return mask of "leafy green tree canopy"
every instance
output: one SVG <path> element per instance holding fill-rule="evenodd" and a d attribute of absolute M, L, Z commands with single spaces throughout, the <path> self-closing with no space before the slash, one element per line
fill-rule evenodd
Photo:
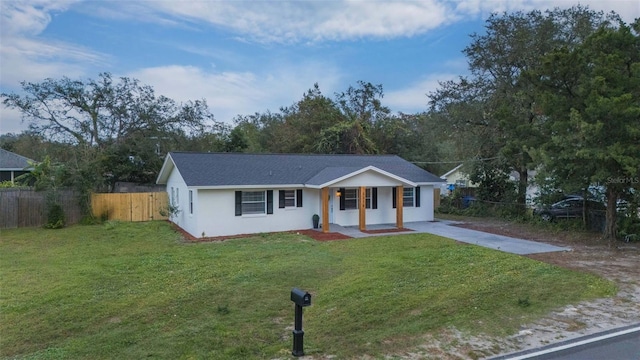
<path fill-rule="evenodd" d="M 622 193 L 632 187 L 640 188 L 640 109 L 640 18 L 630 26 L 620 21 L 603 25 L 580 45 L 574 48 L 564 47 L 546 56 L 540 69 L 532 74 L 540 92 L 540 102 L 546 117 L 545 130 L 549 139 L 540 150 L 545 170 L 554 177 L 568 183 L 583 181 L 586 185 L 599 184 L 606 188 L 607 204 L 607 223 L 605 236 L 613 240 L 616 235 L 616 203 Z"/>
<path fill-rule="evenodd" d="M 136 133 L 156 133 L 186 130 L 202 133 L 205 123 L 214 120 L 204 100 L 191 101 L 180 104 L 164 96 L 156 96 L 152 87 L 140 84 L 138 80 L 122 77 L 116 80 L 108 73 L 100 73 L 97 79 L 75 80 L 65 77 L 61 79 L 47 79 L 40 83 L 22 83 L 23 94 L 13 93 L 1 95 L 4 105 L 22 112 L 23 120 L 29 121 L 31 131 L 50 139 L 82 145 L 104 147 L 111 143 L 119 143 Z"/>
<path fill-rule="evenodd" d="M 539 11 L 493 14 L 486 20 L 486 32 L 482 34 L 472 34 L 471 44 L 464 49 L 472 76 L 441 84 L 441 88 L 430 95 L 431 110 L 444 113 L 451 124 L 451 129 L 465 146 L 458 147 L 467 152 L 463 157 L 500 157 L 510 170 L 519 173 L 518 202 L 524 204 L 529 172 L 537 166 L 531 155 L 531 150 L 540 147 L 546 140 L 542 131 L 542 125 L 545 121 L 536 102 L 536 89 L 530 78 L 526 74 L 540 65 L 543 56 L 562 46 L 572 48 L 582 43 L 598 26 L 614 16 L 592 11 L 584 7 L 578 6 L 567 9 L 555 9 L 543 13 Z"/>

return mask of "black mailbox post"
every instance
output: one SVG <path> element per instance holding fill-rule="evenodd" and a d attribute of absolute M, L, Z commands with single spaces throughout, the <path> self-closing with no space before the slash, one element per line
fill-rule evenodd
<path fill-rule="evenodd" d="M 301 290 L 297 288 L 293 288 L 291 292 L 291 301 L 293 301 L 295 305 L 295 320 L 293 334 L 293 348 L 292 355 L 297 357 L 298 356 L 304 356 L 303 344 L 303 340 L 304 332 L 302 329 L 302 319 L 303 307 L 310 306 L 311 304 L 311 296 L 308 292 Z"/>

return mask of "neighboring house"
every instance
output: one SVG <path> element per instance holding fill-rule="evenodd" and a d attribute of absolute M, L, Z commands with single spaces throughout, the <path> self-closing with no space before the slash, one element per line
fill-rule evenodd
<path fill-rule="evenodd" d="M 157 179 L 157 184 L 166 184 L 170 202 L 180 210 L 170 220 L 195 237 L 207 237 L 307 229 L 313 227 L 312 216 L 319 215 L 322 232 L 329 232 L 332 224 L 344 226 L 358 226 L 362 231 L 370 224 L 393 224 L 403 228 L 403 222 L 434 220 L 434 186 L 440 186 L 442 179 L 397 156 L 387 155 L 309 155 L 287 154 L 201 153 L 173 152 L 168 154 Z"/>
<path fill-rule="evenodd" d="M 9 181 L 13 183 L 17 177 L 30 171 L 31 166 L 30 162 L 34 162 L 32 160 L 4 149 L 0 149 L 0 182 Z"/>
<path fill-rule="evenodd" d="M 468 188 L 466 187 L 474 188 L 479 185 L 469 180 L 469 175 L 462 171 L 463 164 L 460 164 L 441 176 L 439 177 L 447 183 L 442 185 L 442 194 L 446 196 L 456 188 Z"/>
<path fill-rule="evenodd" d="M 446 181 L 446 185 L 442 185 L 442 194 L 446 196 L 456 188 L 477 188 L 478 184 L 469 180 L 469 175 L 462 170 L 462 163 L 440 177 L 441 178 Z M 532 170 L 528 172 L 528 186 L 526 192 L 526 200 L 528 205 L 532 205 L 535 200 L 539 195 L 540 189 L 535 183 L 536 170 Z M 517 185 L 519 178 L 519 173 L 514 171 L 509 174 L 509 179 Z"/>

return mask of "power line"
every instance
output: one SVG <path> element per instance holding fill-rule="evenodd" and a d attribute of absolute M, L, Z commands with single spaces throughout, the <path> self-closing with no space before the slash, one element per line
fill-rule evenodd
<path fill-rule="evenodd" d="M 486 161 L 498 159 L 499 157 L 495 156 L 497 157 L 483 158 L 477 158 L 464 160 L 450 161 L 411 161 L 411 163 L 418 164 L 457 164 L 464 163 L 472 161 Z"/>

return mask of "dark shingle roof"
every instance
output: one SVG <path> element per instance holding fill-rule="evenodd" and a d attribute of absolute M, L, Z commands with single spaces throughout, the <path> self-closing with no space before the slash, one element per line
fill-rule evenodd
<path fill-rule="evenodd" d="M 6 150 L 4 149 L 0 149 L 0 169 L 5 170 L 22 170 L 31 167 L 29 163 L 31 160 L 25 157 Z"/>
<path fill-rule="evenodd" d="M 355 172 L 361 169 L 363 167 L 326 167 L 318 172 L 316 175 L 307 180 L 307 183 L 313 185 L 319 185 Z"/>
<path fill-rule="evenodd" d="M 296 184 L 319 185 L 370 166 L 391 173 L 415 183 L 442 182 L 442 179 L 395 155 L 338 155 L 284 154 L 210 153 L 173 152 L 169 154 L 180 174 L 188 186 L 226 186 L 237 185 L 241 186 L 260 185 L 292 185 Z"/>

